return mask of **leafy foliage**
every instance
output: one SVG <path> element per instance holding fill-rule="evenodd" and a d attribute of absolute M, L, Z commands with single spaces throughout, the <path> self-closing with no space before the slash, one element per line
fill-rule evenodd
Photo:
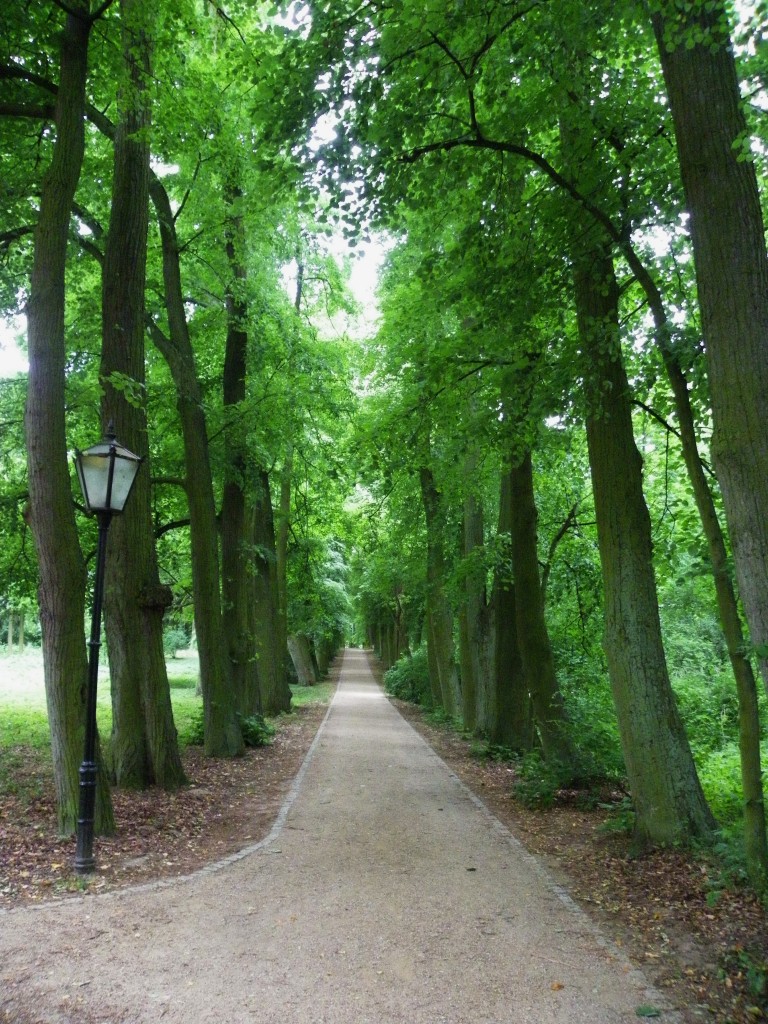
<path fill-rule="evenodd" d="M 384 674 L 384 685 L 387 692 L 398 699 L 427 708 L 431 706 L 431 699 L 426 648 L 422 646 L 409 655 L 403 657 Z"/>

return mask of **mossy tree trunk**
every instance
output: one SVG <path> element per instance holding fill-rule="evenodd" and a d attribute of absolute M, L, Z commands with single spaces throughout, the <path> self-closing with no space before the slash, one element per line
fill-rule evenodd
<path fill-rule="evenodd" d="M 104 603 L 112 692 L 113 721 L 111 765 L 117 785 L 142 789 L 154 784 L 167 788 L 177 788 L 184 780 L 172 710 L 163 646 L 163 614 L 171 599 L 170 590 L 160 585 L 156 558 L 150 494 L 149 465 L 145 462 L 140 470 L 124 514 L 114 518 L 110 529 Z M 120 441 L 147 460 L 148 448 L 145 394 L 145 328 L 144 291 L 147 246 L 150 106 L 146 87 L 150 76 L 150 25 L 146 24 L 136 0 L 121 0 L 126 73 L 119 99 L 120 112 L 114 136 L 114 172 L 111 210 L 102 271 L 102 422 L 112 422 Z"/>
<path fill-rule="evenodd" d="M 533 717 L 529 692 L 518 641 L 516 603 L 516 592 L 511 556 L 497 566 L 494 576 L 492 602 L 495 634 L 494 685 L 488 734 L 490 742 L 509 747 L 516 752 L 523 753 L 531 749 L 533 741 Z M 501 472 L 498 530 L 499 537 L 511 538 L 512 522 L 512 470 L 507 467 Z"/>
<path fill-rule="evenodd" d="M 42 184 L 27 308 L 29 372 L 25 422 L 29 492 L 29 520 L 35 541 L 40 576 L 39 599 L 46 695 L 51 736 L 59 832 L 67 835 L 75 830 L 78 804 L 78 771 L 84 750 L 85 698 L 87 667 L 84 626 L 86 573 L 75 522 L 69 471 L 65 416 L 66 345 L 64 328 L 66 256 L 72 204 L 80 175 L 84 151 L 85 97 L 89 40 L 92 24 L 89 2 L 74 0 L 65 16 L 61 39 L 60 75 L 55 108 L 56 137 L 51 161 Z M 102 771 L 96 794 L 95 831 L 102 834 L 114 830 L 112 806 Z"/>
<path fill-rule="evenodd" d="M 519 462 L 510 466 L 511 504 L 511 548 L 516 595 L 515 608 L 518 644 L 539 735 L 545 757 L 558 762 L 567 770 L 575 771 L 576 756 L 569 730 L 569 724 L 564 702 L 557 678 L 553 653 L 546 621 L 538 560 L 537 513 L 534 492 L 532 458 L 529 450 Z"/>
<path fill-rule="evenodd" d="M 230 676 L 221 607 L 218 538 L 205 415 L 185 313 L 175 222 L 167 193 L 157 177 L 150 181 L 150 195 L 156 209 L 161 238 L 168 330 L 167 337 L 154 322 L 150 324 L 151 336 L 168 364 L 175 385 L 183 439 L 190 524 L 194 612 L 204 710 L 204 749 L 207 756 L 229 757 L 241 755 L 245 747 L 236 715 L 236 698 Z"/>
<path fill-rule="evenodd" d="M 624 756 L 636 814 L 636 833 L 640 843 L 661 844 L 711 838 L 715 823 L 703 795 L 669 679 L 663 647 L 652 558 L 651 524 L 642 489 L 642 461 L 633 437 L 629 387 L 621 355 L 619 336 L 619 292 L 608 247 L 595 238 L 595 230 L 581 230 L 573 247 L 573 275 L 580 343 L 589 381 L 587 436 L 604 588 L 605 612 L 605 647 Z"/>
<path fill-rule="evenodd" d="M 279 623 L 276 538 L 268 472 L 262 469 L 257 472 L 251 523 L 251 537 L 254 563 L 252 570 L 254 633 L 260 709 L 264 715 L 275 715 L 290 709 L 291 694 L 285 667 L 282 635 Z"/>
<path fill-rule="evenodd" d="M 432 651 L 429 658 L 430 672 L 436 671 L 442 708 L 449 716 L 454 717 L 460 715 L 461 705 L 459 677 L 454 656 L 453 629 L 453 617 L 444 589 L 445 566 L 444 545 L 444 521 L 440 494 L 436 486 L 432 472 L 428 467 L 422 467 L 420 471 L 421 492 L 425 515 L 427 534 L 427 639 Z"/>

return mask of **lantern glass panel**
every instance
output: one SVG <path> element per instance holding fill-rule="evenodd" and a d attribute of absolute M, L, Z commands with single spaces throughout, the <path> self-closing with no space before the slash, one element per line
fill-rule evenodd
<path fill-rule="evenodd" d="M 117 442 L 104 441 L 76 455 L 76 465 L 79 480 L 88 509 L 92 511 L 106 511 L 121 512 L 124 508 L 137 474 L 141 459 Z"/>

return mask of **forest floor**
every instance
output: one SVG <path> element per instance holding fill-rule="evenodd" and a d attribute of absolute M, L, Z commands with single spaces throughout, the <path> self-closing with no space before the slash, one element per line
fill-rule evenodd
<path fill-rule="evenodd" d="M 525 809 L 512 795 L 514 771 L 510 765 L 476 758 L 468 741 L 456 733 L 430 724 L 420 709 L 394 702 L 407 720 L 419 731 L 452 770 L 547 868 L 603 930 L 692 1021 L 709 1020 L 739 1024 L 768 1018 L 768 920 L 764 906 L 747 889 L 727 886 L 711 862 L 674 849 L 633 857 L 628 834 L 609 829 L 610 811 L 605 806 L 583 807 L 580 793 L 560 792 L 553 807 L 542 810 Z M 114 793 L 118 836 L 97 841 L 97 872 L 87 886 L 92 893 L 121 888 L 149 880 L 183 875 L 262 839 L 269 831 L 326 711 L 324 707 L 310 704 L 284 719 L 271 746 L 249 751 L 244 758 L 226 762 L 206 760 L 199 748 L 188 748 L 183 757 L 190 784 L 178 792 Z M 71 871 L 75 843 L 56 837 L 53 801 L 44 780 L 36 780 L 38 796 L 29 800 L 30 778 L 20 788 L 25 798 L 10 794 L 0 798 L 0 909 L 65 899 L 85 886 Z M 37 769 L 17 762 L 20 775 Z M 28 1024 L 18 1013 L 2 1019 Z"/>

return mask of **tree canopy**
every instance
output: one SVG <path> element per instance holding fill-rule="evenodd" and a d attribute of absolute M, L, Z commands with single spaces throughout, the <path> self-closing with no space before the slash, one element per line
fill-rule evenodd
<path fill-rule="evenodd" d="M 39 610 L 62 831 L 72 828 L 85 661 L 82 625 L 94 532 L 73 489 L 67 456 L 112 421 L 147 461 L 139 493 L 114 537 L 105 600 L 114 714 L 110 774 L 119 785 L 180 784 L 162 657 L 136 668 L 137 636 L 159 653 L 163 628 L 196 633 L 208 755 L 235 756 L 243 749 L 242 720 L 288 709 L 291 680 L 314 683 L 343 643 L 372 644 L 386 668 L 409 674 L 408 693 L 521 757 L 542 757 L 553 777 L 579 785 L 603 776 L 627 781 L 639 842 L 710 841 L 717 826 L 742 826 L 751 878 L 762 885 L 768 867 L 760 762 L 762 691 L 755 672 L 768 679 L 768 427 L 768 259 L 764 242 L 767 6 L 761 2 L 462 0 L 458 2 L 159 3 L 150 13 L 134 0 L 52 2 L 0 15 L 0 148 L 5 169 L 0 227 L 0 298 L 5 318 L 25 314 L 29 373 L 0 382 L 2 441 L 0 613 Z M 384 253 L 375 321 L 362 331 L 349 280 L 355 245 L 372 240 Z M 742 809 L 727 812 L 708 759 L 725 751 L 741 765 Z M 112 827 L 104 778 L 101 828 Z"/>

